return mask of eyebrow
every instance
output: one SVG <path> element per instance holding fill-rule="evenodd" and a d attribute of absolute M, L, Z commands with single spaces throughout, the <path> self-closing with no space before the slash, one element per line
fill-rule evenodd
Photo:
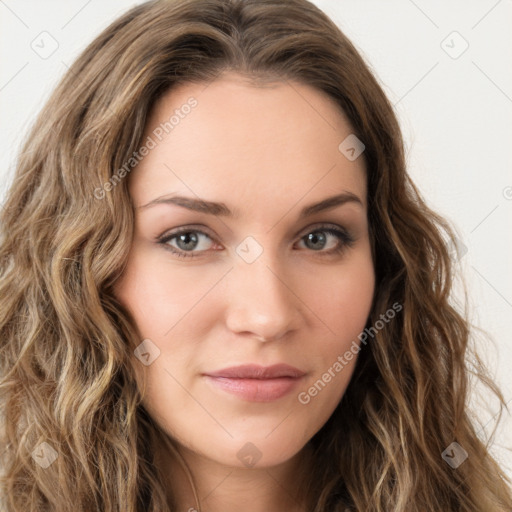
<path fill-rule="evenodd" d="M 234 218 L 239 218 L 239 212 L 234 213 L 224 203 L 210 201 L 183 196 L 161 196 L 144 205 L 138 206 L 137 209 L 145 209 L 162 204 L 176 205 L 194 211 L 211 215 Z M 361 199 L 356 195 L 350 192 L 345 192 L 326 198 L 319 202 L 305 206 L 300 212 L 299 219 L 301 219 L 323 211 L 334 209 L 335 207 L 350 203 L 357 204 L 363 207 Z"/>

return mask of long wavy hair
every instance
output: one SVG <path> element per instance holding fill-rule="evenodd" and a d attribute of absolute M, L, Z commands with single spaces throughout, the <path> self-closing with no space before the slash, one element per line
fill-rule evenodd
<path fill-rule="evenodd" d="M 377 287 L 367 325 L 371 326 L 397 301 L 404 309 L 361 350 L 349 387 L 332 416 L 312 439 L 314 466 L 306 491 L 311 512 L 355 511 L 384 512 L 511 511 L 510 481 L 490 452 L 492 437 L 484 444 L 469 406 L 472 376 L 489 388 L 498 399 L 501 413 L 506 403 L 472 344 L 473 325 L 451 294 L 456 271 L 450 249 L 457 246 L 456 228 L 429 208 L 406 172 L 403 138 L 393 108 L 373 74 L 351 42 L 323 12 L 306 0 L 156 0 L 134 7 L 106 28 L 75 61 L 43 108 L 21 148 L 14 179 L 1 212 L 0 251 L 0 430 L 1 504 L 5 512 L 167 512 L 177 510 L 154 456 L 159 445 L 175 450 L 174 442 L 158 427 L 141 404 L 144 391 L 137 383 L 139 364 L 132 351 L 140 344 L 133 319 L 116 299 L 112 286 L 123 272 L 131 242 L 134 216 L 126 179 L 112 178 L 140 147 L 149 111 L 160 96 L 182 82 L 210 83 L 224 71 L 235 71 L 255 83 L 292 80 L 312 86 L 333 98 L 350 121 L 353 131 L 365 144 L 369 224 Z M 441 453 L 455 441 L 469 454 L 457 469 L 444 460 Z M 45 467 L 35 461 L 44 453 L 54 461 Z"/>

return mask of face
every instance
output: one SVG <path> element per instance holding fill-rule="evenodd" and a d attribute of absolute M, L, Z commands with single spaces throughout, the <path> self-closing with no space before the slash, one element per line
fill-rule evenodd
<path fill-rule="evenodd" d="M 134 236 L 125 272 L 117 284 L 116 295 L 133 316 L 142 343 L 134 360 L 147 382 L 143 403 L 150 414 L 181 447 L 197 455 L 229 466 L 273 466 L 295 456 L 330 417 L 345 392 L 356 362 L 359 336 L 370 312 L 375 280 L 367 221 L 366 176 L 364 156 L 349 160 L 337 147 L 353 131 L 341 111 L 327 96 L 311 87 L 294 82 L 255 88 L 233 74 L 226 74 L 209 84 L 182 84 L 157 101 L 148 121 L 144 141 L 148 149 L 129 177 L 129 187 L 136 213 Z M 162 127 L 174 115 L 171 127 Z"/>

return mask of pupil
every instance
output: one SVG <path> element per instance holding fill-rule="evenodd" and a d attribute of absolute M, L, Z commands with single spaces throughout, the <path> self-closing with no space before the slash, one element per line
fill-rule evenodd
<path fill-rule="evenodd" d="M 323 234 L 319 235 L 314 233 L 312 233 L 307 236 L 308 241 L 312 241 L 314 246 L 316 245 L 318 246 L 318 242 L 320 239 L 320 247 L 314 247 L 312 248 L 317 248 L 321 249 L 323 245 L 325 242 L 325 235 Z"/>
<path fill-rule="evenodd" d="M 178 243 L 180 242 L 184 242 L 185 247 L 179 247 L 182 249 L 193 249 L 195 245 L 197 242 L 197 236 L 189 232 L 190 233 L 183 233 L 179 235 L 178 239 Z M 192 240 L 192 242 L 189 241 Z"/>

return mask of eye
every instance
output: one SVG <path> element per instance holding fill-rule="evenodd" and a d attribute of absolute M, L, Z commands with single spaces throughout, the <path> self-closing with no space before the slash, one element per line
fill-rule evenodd
<path fill-rule="evenodd" d="M 207 251 L 213 240 L 208 234 L 200 230 L 189 227 L 162 235 L 157 239 L 157 243 L 163 245 L 166 250 L 181 258 L 194 258 Z M 300 238 L 299 242 L 303 241 L 307 248 L 314 252 L 327 256 L 341 253 L 353 245 L 356 240 L 345 230 L 335 225 L 322 225 L 313 230 L 309 229 L 304 236 Z M 327 245 L 328 250 L 324 250 Z"/>
<path fill-rule="evenodd" d="M 207 244 L 204 243 L 204 238 L 211 240 L 211 237 L 202 231 L 195 229 L 188 228 L 165 235 L 161 238 L 159 238 L 158 243 L 164 244 L 165 248 L 169 250 L 177 256 L 185 258 L 196 257 L 194 254 L 186 254 L 191 252 L 195 249 L 199 248 L 200 250 L 193 252 L 203 252 L 208 249 Z M 176 245 L 171 244 L 174 240 Z M 203 243 L 201 243 L 201 239 L 203 239 Z"/>
<path fill-rule="evenodd" d="M 306 235 L 302 237 L 300 241 L 304 241 L 304 244 L 315 252 L 319 252 L 323 255 L 339 254 L 354 244 L 355 240 L 346 230 L 333 226 L 328 225 L 326 226 L 321 226 L 313 231 L 309 231 Z M 323 250 L 328 243 L 330 237 L 331 241 L 332 241 L 328 250 Z"/>

